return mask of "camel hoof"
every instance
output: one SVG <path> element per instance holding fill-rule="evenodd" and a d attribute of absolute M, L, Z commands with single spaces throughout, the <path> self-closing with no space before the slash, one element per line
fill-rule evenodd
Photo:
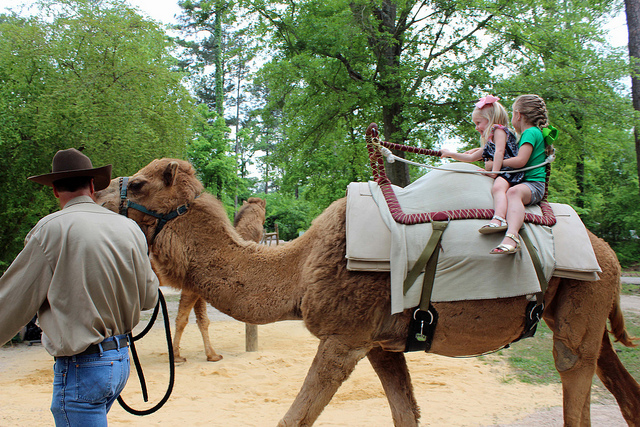
<path fill-rule="evenodd" d="M 182 363 L 186 362 L 187 359 L 178 355 L 174 355 L 174 363 Z"/>
<path fill-rule="evenodd" d="M 219 360 L 223 359 L 223 356 L 216 354 L 212 356 L 207 356 L 207 361 L 214 362 L 221 361 Z"/>

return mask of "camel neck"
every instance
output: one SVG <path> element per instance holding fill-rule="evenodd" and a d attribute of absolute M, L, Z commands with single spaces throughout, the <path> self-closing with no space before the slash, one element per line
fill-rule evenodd
<path fill-rule="evenodd" d="M 285 245 L 270 247 L 242 240 L 224 213 L 212 209 L 210 200 L 196 203 L 185 217 L 176 219 L 167 225 L 168 229 L 161 233 L 153 247 L 153 256 L 160 261 L 156 267 L 162 270 L 159 275 L 169 281 L 171 286 L 188 290 L 200 296 L 220 311 L 245 323 L 262 324 L 280 320 L 301 319 L 300 306 L 303 293 L 300 274 L 311 244 L 302 241 L 313 237 L 305 235 Z"/>

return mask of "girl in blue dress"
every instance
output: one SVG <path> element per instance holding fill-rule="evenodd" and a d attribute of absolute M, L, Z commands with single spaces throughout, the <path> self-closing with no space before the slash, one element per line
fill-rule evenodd
<path fill-rule="evenodd" d="M 472 119 L 475 125 L 475 129 L 480 133 L 481 147 L 464 153 L 453 152 L 442 148 L 442 157 L 467 162 L 483 160 L 492 162 L 491 170 L 495 172 L 514 170 L 503 165 L 504 160 L 518 156 L 518 146 L 516 134 L 508 128 L 509 118 L 506 110 L 498 101 L 500 99 L 490 94 L 476 102 L 472 115 Z M 481 227 L 478 231 L 483 234 L 502 232 L 507 230 L 507 223 L 504 217 L 507 209 L 506 193 L 510 187 L 521 182 L 524 175 L 523 171 L 516 173 L 496 173 L 488 175 L 495 179 L 492 189 L 495 214 L 490 222 Z"/>

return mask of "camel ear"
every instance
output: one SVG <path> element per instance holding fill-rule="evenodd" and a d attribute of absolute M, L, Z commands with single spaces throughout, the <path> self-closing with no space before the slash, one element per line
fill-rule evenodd
<path fill-rule="evenodd" d="M 169 163 L 163 173 L 163 179 L 165 186 L 171 186 L 174 184 L 177 174 L 178 167 L 178 163 L 174 161 L 170 163 Z"/>
<path fill-rule="evenodd" d="M 243 201 L 243 206 L 247 205 L 249 203 L 246 201 L 247 200 Z"/>

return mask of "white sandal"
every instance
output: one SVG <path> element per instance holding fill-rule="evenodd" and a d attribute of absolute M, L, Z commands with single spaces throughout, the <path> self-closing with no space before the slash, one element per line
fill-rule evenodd
<path fill-rule="evenodd" d="M 516 244 L 515 246 L 506 244 L 502 244 L 502 243 L 492 250 L 489 254 L 514 254 L 520 251 L 521 247 L 520 240 L 518 236 L 510 233 L 506 233 L 505 236 L 513 240 Z"/>
<path fill-rule="evenodd" d="M 507 231 L 508 227 L 506 220 L 499 216 L 495 215 L 491 218 L 500 221 L 500 224 L 493 223 L 491 222 L 484 225 L 479 229 L 478 228 L 479 233 L 484 234 L 492 234 Z"/>

